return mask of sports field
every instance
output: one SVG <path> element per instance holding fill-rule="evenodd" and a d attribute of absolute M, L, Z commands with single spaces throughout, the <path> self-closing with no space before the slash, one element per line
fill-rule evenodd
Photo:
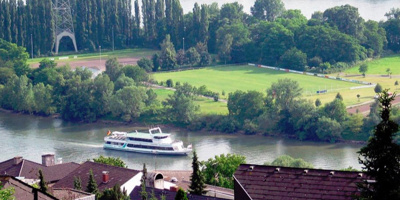
<path fill-rule="evenodd" d="M 46 58 L 50 59 L 54 59 L 54 61 L 58 63 L 58 66 L 69 64 L 73 68 L 83 66 L 90 67 L 94 67 L 104 71 L 105 61 L 110 57 L 117 57 L 120 63 L 125 64 L 136 64 L 137 61 L 143 57 L 149 57 L 158 51 L 150 49 L 142 49 L 138 48 L 136 49 L 129 49 L 110 51 L 102 51 L 100 57 L 100 52 L 79 54 L 74 54 L 52 57 L 46 57 Z M 44 59 L 44 57 L 40 58 L 28 59 L 28 64 L 32 67 L 38 67 L 40 61 Z"/>
<path fill-rule="evenodd" d="M 386 68 L 390 68 L 392 75 L 400 75 L 400 54 L 390 56 L 365 62 L 368 64 L 368 68 L 367 75 L 372 74 L 379 75 L 383 75 L 387 74 L 386 70 L 388 69 Z M 360 74 L 358 70 L 359 70 L 359 68 L 360 64 L 358 65 L 345 71 L 344 73 L 351 74 Z"/>
<path fill-rule="evenodd" d="M 223 102 L 216 102 L 211 99 L 200 97 L 196 97 L 195 102 L 195 104 L 200 106 L 200 113 L 203 114 L 228 114 L 227 104 Z M 163 101 L 169 96 L 167 95 L 172 95 L 175 91 L 164 89 L 153 89 L 157 95 L 159 101 Z"/>
<path fill-rule="evenodd" d="M 343 92 L 354 93 L 354 90 L 350 91 L 351 87 L 361 86 L 358 84 L 311 76 L 296 74 L 261 68 L 245 65 L 239 66 L 227 66 L 209 67 L 201 69 L 191 70 L 176 72 L 166 72 L 153 74 L 154 79 L 158 81 L 165 81 L 171 78 L 174 82 L 178 81 L 182 83 L 186 82 L 197 87 L 204 85 L 206 85 L 208 89 L 221 94 L 225 90 L 226 95 L 220 97 L 226 99 L 229 93 L 238 90 L 246 91 L 255 90 L 265 94 L 266 89 L 270 87 L 272 83 L 276 82 L 280 79 L 289 78 L 298 82 L 301 88 L 303 88 L 303 96 L 309 99 L 314 100 L 319 97 L 323 103 L 331 101 L 333 99 L 337 92 Z M 345 100 L 345 104 L 357 103 L 357 98 Z M 331 93 L 318 95 L 316 93 L 320 90 L 327 90 Z"/>

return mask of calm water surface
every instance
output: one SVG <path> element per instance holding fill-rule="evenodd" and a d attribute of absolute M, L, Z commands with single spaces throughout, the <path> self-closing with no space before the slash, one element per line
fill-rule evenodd
<path fill-rule="evenodd" d="M 286 9 L 300 9 L 307 18 L 311 18 L 312 13 L 316 11 L 324 11 L 328 8 L 348 4 L 358 8 L 360 14 L 364 19 L 369 20 L 376 20 L 374 21 L 386 20 L 384 14 L 388 12 L 392 7 L 400 8 L 400 0 L 283 0 Z M 180 0 L 185 13 L 191 11 L 192 11 L 194 3 L 197 2 L 200 4 L 204 3 L 209 4 L 213 2 L 218 2 L 219 6 L 223 5 L 224 3 L 228 3 L 237 1 L 244 6 L 244 11 L 250 14 L 250 7 L 254 5 L 255 0 L 195 0 Z"/>
<path fill-rule="evenodd" d="M 127 163 L 130 168 L 141 169 L 142 163 L 146 163 L 149 169 L 191 169 L 191 156 L 182 157 L 162 156 L 107 150 L 102 149 L 103 139 L 108 130 L 130 131 L 136 129 L 145 131 L 146 127 L 135 127 L 118 125 L 94 124 L 78 124 L 65 122 L 59 119 L 45 118 L 23 115 L 12 114 L 0 112 L 0 134 L 2 145 L 2 152 L 0 156 L 0 162 L 18 155 L 37 162 L 41 162 L 41 154 L 50 152 L 55 153 L 57 158 L 62 158 L 64 162 L 82 162 L 100 155 L 120 157 Z M 301 158 L 311 163 L 317 168 L 341 169 L 350 166 L 360 169 L 357 159 L 357 152 L 361 146 L 348 144 L 332 144 L 294 141 L 296 140 L 272 138 L 260 136 L 243 136 L 220 134 L 216 135 L 203 132 L 196 133 L 165 129 L 164 132 L 172 132 L 175 138 L 183 141 L 185 145 L 192 143 L 198 154 L 200 161 L 225 153 L 234 153 L 246 156 L 248 163 L 261 164 L 272 161 L 277 157 L 284 154 Z"/>

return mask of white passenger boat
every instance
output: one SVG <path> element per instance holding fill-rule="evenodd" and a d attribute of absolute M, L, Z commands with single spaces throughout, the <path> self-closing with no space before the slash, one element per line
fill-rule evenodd
<path fill-rule="evenodd" d="M 184 146 L 182 141 L 172 141 L 171 134 L 163 133 L 159 127 L 155 128 L 149 129 L 149 133 L 133 132 L 129 133 L 125 132 L 120 132 L 116 131 L 112 132 L 109 131 L 104 139 L 104 148 L 107 149 L 135 152 L 142 153 L 156 154 L 173 155 L 186 155 L 192 151 L 192 145 Z"/>

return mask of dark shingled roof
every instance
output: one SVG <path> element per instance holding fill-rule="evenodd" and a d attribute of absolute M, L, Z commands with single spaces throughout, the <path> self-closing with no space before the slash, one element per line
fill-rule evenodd
<path fill-rule="evenodd" d="M 356 185 L 357 182 L 361 182 L 367 179 L 365 174 L 358 172 L 339 171 L 331 170 L 309 169 L 281 167 L 244 164 L 243 164 L 238 167 L 238 168 L 234 174 L 234 178 L 253 200 L 264 199 L 299 199 L 318 200 L 322 199 L 327 200 L 333 200 L 352 199 L 353 195 L 360 194 Z"/>
<path fill-rule="evenodd" d="M 44 176 L 46 181 L 50 183 L 55 182 L 61 179 L 74 170 L 79 167 L 79 164 L 73 162 L 60 164 L 55 165 L 47 167 L 41 164 L 31 161 L 24 159 L 16 165 L 14 163 L 14 158 L 0 163 L 0 175 L 8 175 L 16 177 L 23 177 L 26 179 L 38 179 L 38 174 L 39 169 L 42 169 Z"/>
<path fill-rule="evenodd" d="M 85 189 L 89 179 L 89 171 L 92 170 L 99 189 L 101 191 L 108 188 L 112 188 L 116 183 L 122 185 L 139 173 L 139 171 L 125 168 L 117 167 L 88 161 L 80 165 L 80 166 L 65 177 L 56 183 L 52 188 L 74 188 L 74 177 L 80 177 L 81 181 L 82 181 L 82 185 Z M 109 173 L 109 183 L 103 183 L 102 180 L 103 175 L 102 172 L 107 170 Z"/>
<path fill-rule="evenodd" d="M 34 199 L 35 193 L 37 193 L 36 197 L 37 195 L 38 200 L 58 200 L 57 198 L 53 196 L 43 192 L 19 180 L 12 176 L 8 175 L 0 175 L 0 179 L 1 185 L 5 187 L 3 188 L 7 188 L 11 187 L 14 188 L 14 192 L 13 197 L 17 200 L 30 200 Z"/>
<path fill-rule="evenodd" d="M 147 190 L 148 197 L 152 197 L 151 196 L 152 191 L 154 191 L 155 197 L 159 199 L 161 199 L 161 195 L 164 195 L 166 198 L 166 200 L 175 200 L 175 197 L 177 192 L 175 192 L 167 190 L 156 189 L 148 187 L 146 187 L 146 192 Z M 227 200 L 225 199 L 217 198 L 208 196 L 204 196 L 188 194 L 188 199 L 193 200 Z M 131 191 L 130 198 L 132 200 L 142 200 L 141 195 L 140 197 L 141 188 L 140 186 L 136 186 L 132 192 Z"/>

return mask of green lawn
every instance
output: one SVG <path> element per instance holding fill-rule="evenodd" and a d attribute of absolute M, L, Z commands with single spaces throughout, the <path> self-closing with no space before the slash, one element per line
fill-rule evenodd
<path fill-rule="evenodd" d="M 197 97 L 195 101 L 196 104 L 200 106 L 200 113 L 205 115 L 208 114 L 228 114 L 227 104 L 223 102 L 214 102 L 213 100 L 205 98 L 199 97 Z M 175 92 L 171 90 L 161 89 L 154 89 L 155 92 L 159 101 L 163 101 L 169 96 L 167 95 L 171 95 Z"/>
<path fill-rule="evenodd" d="M 350 91 L 350 87 L 359 86 L 358 84 L 304 75 L 283 72 L 274 70 L 260 68 L 244 65 L 242 66 L 226 66 L 210 67 L 201 69 L 176 72 L 165 72 L 152 74 L 156 81 L 166 81 L 167 79 L 171 79 L 175 82 L 187 82 L 197 87 L 205 84 L 209 90 L 220 93 L 225 90 L 226 96 L 221 96 L 221 98 L 227 98 L 228 93 L 238 90 L 248 91 L 249 90 L 254 90 L 265 93 L 266 89 L 271 86 L 272 83 L 278 81 L 278 79 L 289 78 L 298 81 L 303 91 L 304 96 L 313 100 L 320 97 L 323 103 L 324 103 L 332 100 L 338 91 L 342 92 L 348 90 Z M 323 90 L 326 89 L 334 92 L 322 95 L 316 95 L 316 90 Z M 345 103 L 350 104 L 353 100 L 350 101 Z"/>
<path fill-rule="evenodd" d="M 128 49 L 111 51 L 107 50 L 108 51 L 102 51 L 102 55 L 101 53 L 102 58 L 106 58 L 112 56 L 119 57 L 117 58 L 128 57 L 146 57 L 151 56 L 158 51 L 150 49 L 135 48 L 137 49 Z M 28 59 L 28 64 L 31 64 L 38 63 L 45 58 L 55 58 L 56 63 L 57 62 L 59 57 L 69 57 L 69 59 L 62 60 L 60 61 L 81 60 L 89 60 L 98 59 L 100 56 L 100 52 L 95 52 L 93 53 L 89 53 L 64 55 L 60 56 L 49 57 L 45 57 L 30 59 Z M 77 56 L 77 59 L 72 57 Z"/>
<path fill-rule="evenodd" d="M 366 74 L 377 74 L 381 75 L 386 74 L 387 67 L 391 69 L 392 75 L 399 75 L 400 73 L 400 54 L 396 54 L 398 55 L 394 55 L 387 57 L 384 58 L 368 61 L 365 62 L 368 64 L 368 70 Z M 345 71 L 345 73 L 352 74 L 360 74 L 358 70 L 361 64 L 358 65 Z"/>

